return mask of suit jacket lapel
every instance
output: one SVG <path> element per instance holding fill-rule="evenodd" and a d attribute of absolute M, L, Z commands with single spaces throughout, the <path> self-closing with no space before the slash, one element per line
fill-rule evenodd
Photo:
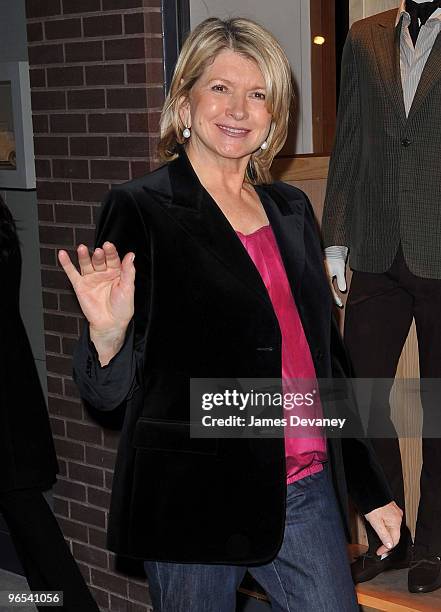
<path fill-rule="evenodd" d="M 397 113 L 403 124 L 406 122 L 406 117 L 402 87 L 401 81 L 400 64 L 400 36 L 402 19 L 396 28 L 391 21 L 385 19 L 373 26 L 373 39 L 375 52 L 378 66 L 384 86 L 390 97 Z"/>
<path fill-rule="evenodd" d="M 436 82 L 441 76 L 441 31 L 435 40 L 431 51 L 424 67 L 409 114 L 408 119 L 411 119 L 419 109 L 432 88 Z"/>

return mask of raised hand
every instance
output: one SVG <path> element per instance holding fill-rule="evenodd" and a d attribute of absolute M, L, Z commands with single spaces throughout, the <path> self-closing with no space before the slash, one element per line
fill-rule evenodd
<path fill-rule="evenodd" d="M 90 325 L 90 336 L 98 352 L 101 364 L 105 365 L 116 353 L 122 344 L 127 327 L 134 313 L 134 282 L 135 278 L 134 255 L 131 251 L 125 255 L 122 262 L 114 245 L 109 242 L 105 242 L 102 248 L 96 248 L 91 258 L 88 249 L 85 245 L 79 245 L 77 250 L 80 273 L 76 268 L 66 251 L 59 251 L 58 258 L 73 287 L 82 310 Z"/>

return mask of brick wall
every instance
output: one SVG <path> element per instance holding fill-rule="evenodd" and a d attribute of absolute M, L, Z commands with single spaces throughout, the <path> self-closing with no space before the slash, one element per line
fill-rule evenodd
<path fill-rule="evenodd" d="M 158 137 L 159 112 L 163 101 L 162 30 L 160 0 L 27 0 L 26 4 L 39 214 L 44 314 L 49 396 L 49 410 L 60 466 L 59 481 L 55 489 L 55 510 L 64 533 L 101 609 L 144 612 L 150 609 L 147 589 L 144 582 L 115 573 L 115 557 L 105 549 L 105 534 L 113 467 L 119 435 L 93 423 L 83 409 L 71 377 L 71 354 L 83 321 L 77 303 L 63 272 L 57 264 L 56 252 L 60 247 L 72 254 L 78 242 L 93 246 L 94 226 L 101 199 L 111 185 L 144 174 L 155 165 L 155 150 Z"/>

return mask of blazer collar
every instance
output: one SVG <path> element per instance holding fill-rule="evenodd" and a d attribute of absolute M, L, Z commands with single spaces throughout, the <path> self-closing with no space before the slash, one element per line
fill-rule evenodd
<path fill-rule="evenodd" d="M 257 295 L 273 311 L 266 288 L 259 273 L 233 228 L 217 204 L 200 182 L 183 148 L 179 152 L 179 157 L 168 164 L 168 170 L 170 181 L 170 195 L 160 199 L 166 210 L 186 231 L 197 243 L 213 255 L 241 282 Z M 298 293 L 304 264 L 303 229 L 304 206 L 300 196 L 296 197 L 290 195 L 295 191 L 290 189 L 283 193 L 273 185 L 266 185 L 256 187 L 273 230 L 294 296 Z"/>

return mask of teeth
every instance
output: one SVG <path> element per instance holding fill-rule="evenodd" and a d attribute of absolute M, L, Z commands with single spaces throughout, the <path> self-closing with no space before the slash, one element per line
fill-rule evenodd
<path fill-rule="evenodd" d="M 233 133 L 234 134 L 246 134 L 249 130 L 242 129 L 229 127 L 219 125 L 218 127 L 224 131 Z"/>

